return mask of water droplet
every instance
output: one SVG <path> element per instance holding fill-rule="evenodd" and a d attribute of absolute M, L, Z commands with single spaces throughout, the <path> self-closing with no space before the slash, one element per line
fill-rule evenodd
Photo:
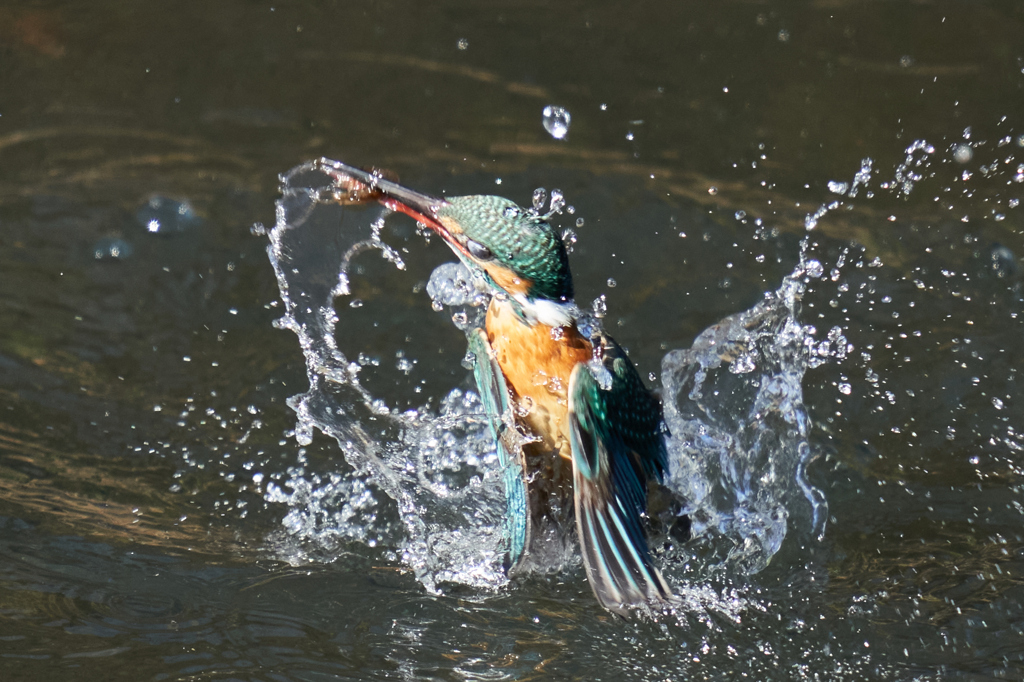
<path fill-rule="evenodd" d="M 838 388 L 839 392 L 845 395 L 851 395 L 852 391 L 852 387 L 851 384 L 845 382 L 839 384 Z"/>
<path fill-rule="evenodd" d="M 568 110 L 562 107 L 551 105 L 544 107 L 542 121 L 545 129 L 550 135 L 556 139 L 564 139 L 568 132 L 571 121 L 571 116 Z"/>
<path fill-rule="evenodd" d="M 571 252 L 577 240 L 577 233 L 571 228 L 565 230 L 562 235 L 562 240 L 567 252 Z"/>
<path fill-rule="evenodd" d="M 609 106 L 605 103 L 601 103 L 599 108 L 600 108 L 601 111 L 607 111 L 608 107 Z"/>
<path fill-rule="evenodd" d="M 602 362 L 592 359 L 586 364 L 589 370 L 601 389 L 606 391 L 611 390 L 613 383 L 613 377 L 611 372 L 606 368 Z"/>
<path fill-rule="evenodd" d="M 1004 406 L 1003 401 L 996 397 L 992 397 L 992 402 L 993 406 L 998 410 L 1002 410 Z"/>
<path fill-rule="evenodd" d="M 543 209 L 547 199 L 547 191 L 543 188 L 538 188 L 534 190 L 532 200 L 532 206 L 535 213 L 540 213 Z"/>
<path fill-rule="evenodd" d="M 610 288 L 614 288 L 617 284 L 616 280 L 613 278 L 608 278 L 607 281 L 607 286 Z"/>
<path fill-rule="evenodd" d="M 558 189 L 554 189 L 551 191 L 550 202 L 550 207 L 547 215 L 549 216 L 553 214 L 560 214 L 565 206 L 565 200 L 562 191 Z"/>
<path fill-rule="evenodd" d="M 899 61 L 899 65 L 904 68 L 908 68 L 914 64 L 914 59 L 908 55 L 903 55 Z"/>
<path fill-rule="evenodd" d="M 460 38 L 457 42 L 457 48 L 463 51 L 467 49 L 469 45 L 469 41 L 465 38 Z"/>
<path fill-rule="evenodd" d="M 829 190 L 833 193 L 842 195 L 848 191 L 848 186 L 846 183 L 837 181 L 829 181 L 827 185 Z"/>
<path fill-rule="evenodd" d="M 364 304 L 363 300 L 358 299 L 354 299 L 348 304 L 352 308 L 361 308 Z"/>
<path fill-rule="evenodd" d="M 428 294 L 431 298 L 433 310 L 440 312 L 446 306 L 473 305 L 477 292 L 472 281 L 473 273 L 461 263 L 445 263 L 434 269 L 428 281 L 426 288 Z"/>
<path fill-rule="evenodd" d="M 507 206 L 503 211 L 503 216 L 507 219 L 512 220 L 516 218 L 520 215 L 520 211 L 518 207 L 514 206 Z M 536 191 L 535 194 L 536 197 Z"/>
<path fill-rule="evenodd" d="M 808 277 L 816 279 L 823 277 L 824 273 L 824 268 L 820 262 L 812 259 L 805 264 L 805 272 Z"/>
<path fill-rule="evenodd" d="M 577 228 L 581 228 L 583 227 L 585 222 L 584 218 L 581 217 L 577 218 L 576 223 L 575 223 Z"/>
<path fill-rule="evenodd" d="M 757 367 L 753 356 L 749 353 L 744 353 L 733 360 L 729 367 L 730 374 L 743 374 L 751 372 Z"/>
<path fill-rule="evenodd" d="M 630 141 L 634 140 L 634 134 L 632 131 L 628 131 L 626 135 L 626 141 Z"/>
<path fill-rule="evenodd" d="M 973 150 L 970 145 L 961 143 L 960 143 L 953 146 L 953 159 L 958 163 L 964 164 L 970 162 L 973 157 Z"/>
<path fill-rule="evenodd" d="M 607 313 L 607 306 L 606 297 L 603 293 L 592 302 L 592 308 L 595 316 L 599 319 L 604 317 Z"/>
<path fill-rule="evenodd" d="M 999 278 L 1008 278 L 1018 273 L 1020 268 L 1017 263 L 1017 259 L 1011 250 L 1004 246 L 998 244 L 993 246 L 990 256 L 992 269 Z"/>
<path fill-rule="evenodd" d="M 550 331 L 550 336 L 553 340 L 558 341 L 562 340 L 564 338 L 565 332 L 563 327 L 552 327 Z"/>
<path fill-rule="evenodd" d="M 100 260 L 108 259 L 115 260 L 122 260 L 131 256 L 133 252 L 132 246 L 124 240 L 119 238 L 102 238 L 93 247 L 93 254 L 95 259 Z"/>
<path fill-rule="evenodd" d="M 140 207 L 136 213 L 136 220 L 147 232 L 163 234 L 179 233 L 194 225 L 198 224 L 200 220 L 187 201 L 181 201 L 157 195 L 150 197 L 144 205 Z"/>
<path fill-rule="evenodd" d="M 584 313 L 577 319 L 576 326 L 581 335 L 589 339 L 593 339 L 600 331 L 600 325 L 596 317 L 589 314 Z"/>
<path fill-rule="evenodd" d="M 718 191 L 717 187 L 712 186 L 708 188 L 708 194 L 711 195 L 716 195 Z"/>
<path fill-rule="evenodd" d="M 790 32 L 786 29 L 782 29 L 778 32 L 777 37 L 780 42 L 788 42 L 790 38 Z"/>

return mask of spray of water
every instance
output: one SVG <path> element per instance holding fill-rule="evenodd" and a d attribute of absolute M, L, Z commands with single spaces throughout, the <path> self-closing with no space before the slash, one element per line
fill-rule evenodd
<path fill-rule="evenodd" d="M 309 388 L 288 401 L 297 416 L 296 438 L 308 444 L 315 429 L 334 438 L 352 472 L 315 471 L 301 458 L 284 479 L 267 484 L 265 500 L 286 506 L 281 554 L 298 562 L 311 546 L 353 541 L 380 547 L 386 557 L 407 566 L 428 589 L 439 590 L 446 581 L 494 589 L 504 584 L 501 474 L 478 396 L 453 388 L 436 409 L 398 411 L 364 389 L 358 376 L 364 366 L 347 358 L 335 343 L 335 298 L 349 296 L 353 256 L 374 249 L 401 269 L 399 254 L 381 239 L 384 209 L 352 210 L 353 200 L 341 201 L 325 160 L 301 165 L 281 177 L 281 196 L 268 252 L 277 276 L 285 313 L 276 324 L 297 334 L 305 360 Z M 826 276 L 820 263 L 803 255 L 797 268 L 753 309 L 728 317 L 701 334 L 690 349 L 672 351 L 663 358 L 663 390 L 671 459 L 668 486 L 692 518 L 697 539 L 685 550 L 698 560 L 669 578 L 678 584 L 696 582 L 713 570 L 758 571 L 770 561 L 795 522 L 820 537 L 827 514 L 823 495 L 809 484 L 804 470 L 815 454 L 809 440 L 810 425 L 802 398 L 801 381 L 806 369 L 848 352 L 848 345 L 837 328 L 819 339 L 815 329 L 798 323 L 799 301 L 809 280 Z M 444 264 L 434 271 L 427 288 L 436 310 L 449 309 L 457 326 L 468 331 L 480 325 L 488 296 L 462 265 Z M 600 325 L 597 314 L 578 312 L 580 325 Z"/>
<path fill-rule="evenodd" d="M 763 569 L 779 549 L 796 512 L 817 536 L 822 537 L 827 508 L 824 496 L 807 481 L 806 468 L 815 453 L 810 443 L 810 422 L 803 402 L 802 381 L 805 371 L 832 357 L 844 357 L 850 348 L 838 327 L 819 342 L 814 328 L 798 322 L 799 303 L 809 280 L 822 278 L 823 269 L 818 261 L 806 259 L 802 250 L 801 262 L 782 284 L 751 309 L 728 317 L 701 333 L 690 349 L 670 351 L 662 360 L 666 420 L 670 430 L 670 486 L 688 505 L 697 546 L 706 570 L 736 568 L 749 574 Z"/>
<path fill-rule="evenodd" d="M 298 167 L 282 177 L 276 225 L 268 234 L 270 259 L 276 273 L 285 313 L 276 324 L 297 334 L 305 360 L 309 389 L 288 401 L 297 416 L 296 437 L 302 445 L 310 443 L 314 428 L 334 438 L 353 473 L 345 477 L 310 469 L 302 460 L 289 470 L 287 479 L 268 485 L 267 500 L 288 505 L 284 528 L 296 543 L 280 543 L 286 559 L 302 560 L 309 542 L 332 542 L 339 537 L 385 545 L 385 556 L 405 564 L 429 590 L 445 580 L 488 587 L 503 584 L 500 512 L 505 508 L 495 453 L 477 395 L 451 390 L 438 411 L 421 410 L 397 411 L 369 393 L 359 382 L 362 365 L 346 357 L 336 344 L 334 298 L 349 294 L 349 266 L 355 254 L 375 248 L 401 268 L 397 254 L 379 239 L 381 221 L 336 200 L 333 183 L 316 162 Z"/>

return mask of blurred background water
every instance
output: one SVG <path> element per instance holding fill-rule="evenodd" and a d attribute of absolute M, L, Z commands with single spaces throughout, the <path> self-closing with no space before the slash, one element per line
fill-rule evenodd
<path fill-rule="evenodd" d="M 1024 9 L 1018 2 L 816 2 L 622 3 L 50 2 L 9 1 L 0 8 L 0 643 L 4 679 L 629 679 L 1024 679 L 1024 564 L 1021 373 L 1024 156 Z M 509 584 L 485 562 L 425 565 L 416 524 L 444 527 L 448 550 L 487 539 L 494 520 L 420 495 L 405 506 L 344 443 L 302 426 L 287 401 L 308 391 L 307 362 L 295 335 L 279 328 L 285 307 L 258 223 L 273 227 L 280 172 L 320 155 L 394 170 L 406 184 L 434 194 L 500 193 L 528 206 L 535 187 L 560 188 L 576 212 L 558 219 L 577 233 L 571 260 L 581 305 L 604 295 L 607 326 L 693 430 L 676 453 L 699 453 L 702 424 L 718 445 L 732 437 L 753 455 L 731 473 L 728 447 L 677 485 L 727 477 L 769 497 L 710 494 L 694 542 L 658 550 L 683 604 L 672 618 L 624 623 L 598 608 L 577 564 L 553 576 Z M 405 271 L 366 256 L 351 300 L 339 299 L 335 337 L 374 400 L 421 427 L 416 439 L 372 409 L 355 421 L 377 445 L 399 441 L 438 468 L 431 495 L 468 473 L 444 454 L 457 452 L 486 475 L 488 450 L 464 415 L 475 410 L 461 333 L 423 291 L 432 269 L 451 257 L 438 239 L 426 244 L 408 222 L 393 220 L 384 235 L 406 261 Z M 704 329 L 761 304 L 772 309 L 755 358 L 737 355 L 728 366 L 771 368 L 799 428 L 729 398 L 748 395 L 750 373 L 719 370 L 696 395 L 687 352 Z M 765 560 L 746 561 L 739 518 L 775 520 L 749 529 Z M 787 280 L 802 292 L 787 308 Z M 469 540 L 455 532 L 472 516 Z"/>

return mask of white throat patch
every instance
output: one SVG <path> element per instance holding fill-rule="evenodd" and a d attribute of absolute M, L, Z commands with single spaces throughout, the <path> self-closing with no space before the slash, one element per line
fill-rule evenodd
<path fill-rule="evenodd" d="M 567 326 L 572 322 L 573 318 L 572 312 L 574 307 L 572 303 L 560 303 L 544 299 L 529 300 L 524 294 L 518 294 L 513 297 L 521 308 L 528 321 L 532 323 L 538 322 L 545 325 L 553 327 Z"/>

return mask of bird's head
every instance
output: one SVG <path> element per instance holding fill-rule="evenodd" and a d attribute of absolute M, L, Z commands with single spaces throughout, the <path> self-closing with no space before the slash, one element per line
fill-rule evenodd
<path fill-rule="evenodd" d="M 389 208 L 408 214 L 440 235 L 466 265 L 485 274 L 494 288 L 503 291 L 519 304 L 528 320 L 556 326 L 568 324 L 571 319 L 573 288 L 566 250 L 562 239 L 544 218 L 500 196 L 471 195 L 444 199 L 422 194 L 370 173 L 336 163 L 335 170 L 367 186 L 377 200 Z"/>

